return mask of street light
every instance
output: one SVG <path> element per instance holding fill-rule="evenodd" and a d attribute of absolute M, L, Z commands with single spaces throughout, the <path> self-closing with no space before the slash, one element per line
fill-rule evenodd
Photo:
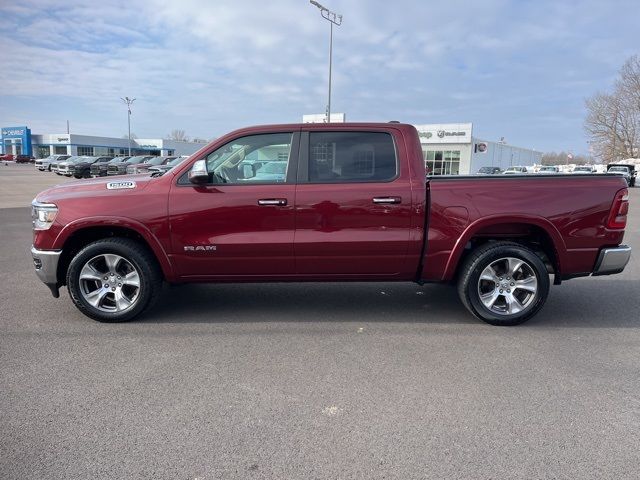
<path fill-rule="evenodd" d="M 128 144 L 129 146 L 128 151 L 128 155 L 131 156 L 131 131 L 130 124 L 131 110 L 131 106 L 136 99 L 134 98 L 124 97 L 123 99 L 121 96 L 121 100 L 127 105 L 128 113 Z"/>
<path fill-rule="evenodd" d="M 329 77 L 328 102 L 326 112 L 326 122 L 330 124 L 331 104 L 331 92 L 332 70 L 332 47 L 333 29 L 333 25 L 340 26 L 342 22 L 342 16 L 331 11 L 315 0 L 310 0 L 310 3 L 320 9 L 322 17 L 330 22 L 330 43 L 329 66 Z"/>

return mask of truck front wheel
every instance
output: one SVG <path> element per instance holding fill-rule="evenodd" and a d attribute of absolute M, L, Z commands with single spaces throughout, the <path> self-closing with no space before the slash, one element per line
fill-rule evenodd
<path fill-rule="evenodd" d="M 478 318 L 492 325 L 505 326 L 517 325 L 524 322 L 536 314 L 543 306 L 549 292 L 549 275 L 543 262 L 538 255 L 531 250 L 519 244 L 510 242 L 489 242 L 473 252 L 464 263 L 458 285 L 458 293 L 465 307 Z"/>
<path fill-rule="evenodd" d="M 67 284 L 70 296 L 76 307 L 87 316 L 102 322 L 124 322 L 132 319 L 151 306 L 159 295 L 162 285 L 162 278 L 160 270 L 155 259 L 145 246 L 133 240 L 125 238 L 110 238 L 94 242 L 86 246 L 72 259 L 67 272 Z"/>

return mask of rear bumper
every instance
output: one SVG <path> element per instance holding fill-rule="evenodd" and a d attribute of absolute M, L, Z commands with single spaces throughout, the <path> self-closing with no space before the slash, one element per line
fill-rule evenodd
<path fill-rule="evenodd" d="M 610 248 L 605 248 L 600 251 L 593 273 L 594 276 L 614 274 L 622 272 L 630 260 L 631 252 L 631 247 L 624 245 L 619 245 L 621 246 Z"/>
<path fill-rule="evenodd" d="M 32 246 L 31 252 L 36 273 L 38 277 L 51 291 L 54 297 L 59 297 L 57 277 L 57 269 L 62 250 L 39 250 Z"/>

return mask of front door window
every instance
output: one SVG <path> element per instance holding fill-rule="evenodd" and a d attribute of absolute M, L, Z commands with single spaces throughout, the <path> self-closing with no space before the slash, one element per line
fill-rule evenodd
<path fill-rule="evenodd" d="M 207 156 L 207 167 L 210 177 L 210 183 L 217 184 L 276 183 L 282 183 L 286 181 L 290 163 L 292 139 L 292 133 L 276 133 L 247 136 L 237 139 L 216 150 Z"/>

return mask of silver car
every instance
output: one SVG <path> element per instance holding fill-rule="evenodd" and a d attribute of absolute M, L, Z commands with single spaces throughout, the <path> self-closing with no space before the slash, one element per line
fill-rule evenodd
<path fill-rule="evenodd" d="M 37 159 L 35 162 L 35 168 L 41 171 L 52 171 L 52 163 L 68 159 L 71 155 L 51 155 L 42 159 Z"/>
<path fill-rule="evenodd" d="M 65 160 L 57 162 L 56 173 L 60 175 L 71 176 L 75 173 L 75 164 L 82 162 L 92 163 L 96 161 L 98 157 L 84 156 L 73 156 Z"/>

